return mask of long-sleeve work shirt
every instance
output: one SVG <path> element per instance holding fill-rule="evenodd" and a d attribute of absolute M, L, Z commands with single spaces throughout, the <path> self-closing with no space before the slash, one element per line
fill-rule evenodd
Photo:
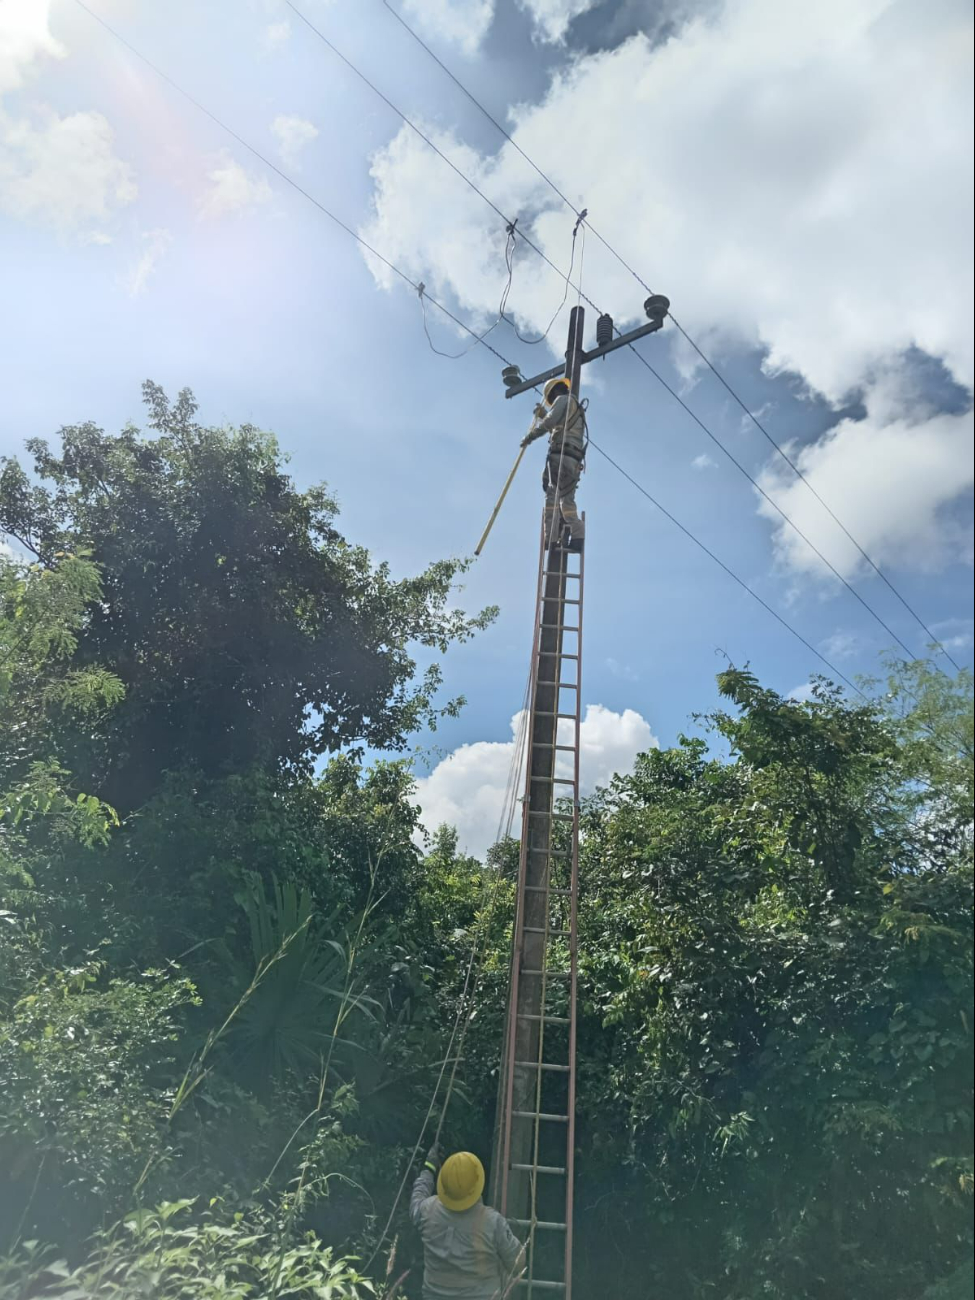
<path fill-rule="evenodd" d="M 466 1211 L 448 1210 L 436 1196 L 434 1175 L 428 1168 L 420 1172 L 413 1186 L 410 1205 L 411 1219 L 420 1232 L 424 1248 L 423 1300 L 496 1300 L 502 1293 L 504 1282 L 520 1263 L 522 1246 L 502 1216 L 479 1200 Z"/>
<path fill-rule="evenodd" d="M 550 454 L 558 455 L 564 452 L 581 460 L 585 451 L 585 414 L 579 401 L 572 394 L 562 394 L 557 397 L 548 414 L 537 422 L 527 438 L 530 443 L 547 432 L 550 436 Z"/>

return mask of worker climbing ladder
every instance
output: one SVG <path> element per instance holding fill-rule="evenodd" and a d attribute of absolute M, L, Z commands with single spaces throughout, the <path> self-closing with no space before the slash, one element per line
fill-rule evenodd
<path fill-rule="evenodd" d="M 493 1205 L 518 1229 L 526 1244 L 525 1268 L 514 1287 L 520 1295 L 571 1297 L 576 1036 L 579 785 L 584 549 L 569 544 L 563 526 L 575 513 L 564 518 L 558 500 L 568 423 L 559 441 L 553 521 L 543 514 L 532 659 L 526 778 L 508 1008 L 503 1049 L 493 1165 Z M 578 401 L 582 366 L 660 330 L 671 304 L 663 295 L 651 295 L 643 304 L 649 323 L 621 335 L 606 314 L 597 321 L 597 347 L 587 352 L 583 346 L 585 314 L 580 304 L 571 309 L 564 365 L 525 379 L 513 364 L 501 372 L 508 399 L 559 378 L 569 385 L 569 412 Z M 478 547 L 480 552 L 517 468 L 517 461 Z"/>
<path fill-rule="evenodd" d="M 575 1082 L 579 757 L 584 553 L 569 550 L 558 520 L 559 535 L 547 539 L 543 515 L 531 674 L 530 720 L 507 1032 L 502 1071 L 495 1203 L 526 1242 L 525 1270 L 516 1284 L 518 1294 L 570 1296 Z"/>

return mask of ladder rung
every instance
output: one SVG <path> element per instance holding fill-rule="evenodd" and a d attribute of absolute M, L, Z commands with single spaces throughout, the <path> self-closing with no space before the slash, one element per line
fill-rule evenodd
<path fill-rule="evenodd" d="M 519 1019 L 533 1021 L 540 1021 L 549 1024 L 562 1024 L 566 1025 L 570 1024 L 569 1018 L 549 1015 L 530 1013 L 524 1013 L 518 1012 L 515 1018 Z"/>
<path fill-rule="evenodd" d="M 577 721 L 577 715 L 573 713 L 556 712 L 536 710 L 533 715 L 536 717 L 555 717 L 561 719 Z"/>
<path fill-rule="evenodd" d="M 568 660 L 578 660 L 580 656 L 575 653 L 568 653 L 556 651 L 552 651 L 538 650 L 539 657 L 557 657 Z"/>
<path fill-rule="evenodd" d="M 565 1231 L 566 1225 L 561 1223 L 513 1218 L 508 1221 L 518 1226 L 546 1230 L 558 1230 Z"/>
<path fill-rule="evenodd" d="M 555 889 L 541 885 L 525 885 L 524 890 L 532 892 L 545 892 L 555 896 L 571 896 L 572 890 L 559 888 Z"/>
<path fill-rule="evenodd" d="M 565 1175 L 566 1171 L 565 1167 L 531 1165 L 531 1164 L 512 1163 L 510 1168 L 517 1171 L 540 1173 L 556 1175 Z"/>
<path fill-rule="evenodd" d="M 565 937 L 569 935 L 571 931 L 560 929 L 529 926 L 523 926 L 523 931 L 528 933 L 543 934 L 553 937 Z"/>
<path fill-rule="evenodd" d="M 565 1290 L 567 1285 L 563 1282 L 549 1281 L 545 1281 L 538 1279 L 526 1279 L 519 1279 L 514 1285 L 521 1287 L 528 1287 L 532 1289 L 542 1289 Z"/>
<path fill-rule="evenodd" d="M 567 605 L 580 605 L 581 601 L 576 598 L 561 597 L 561 603 Z"/>
<path fill-rule="evenodd" d="M 570 745 L 554 744 L 550 742 L 536 741 L 532 741 L 532 747 L 536 749 L 551 749 L 564 752 L 576 753 L 576 746 Z M 575 715 L 571 715 L 574 719 Z"/>
<path fill-rule="evenodd" d="M 578 633 L 582 629 L 577 625 L 554 624 L 542 622 L 538 625 L 542 631 L 559 631 L 563 632 Z"/>
<path fill-rule="evenodd" d="M 529 780 L 546 783 L 574 785 L 576 784 L 575 778 L 565 778 L 551 777 L 539 775 L 531 775 Z"/>
<path fill-rule="evenodd" d="M 513 1110 L 512 1115 L 518 1118 L 528 1118 L 546 1121 L 561 1122 L 568 1122 L 568 1116 L 559 1114 L 531 1112 L 518 1110 Z"/>
<path fill-rule="evenodd" d="M 551 813 L 544 810 L 529 810 L 527 816 L 546 817 L 555 820 L 569 821 L 570 822 L 574 820 L 573 814 L 565 814 Z"/>
<path fill-rule="evenodd" d="M 571 978 L 571 972 L 565 971 L 545 971 L 533 969 L 520 969 L 520 975 L 535 976 L 539 976 L 544 975 L 549 978 L 567 979 Z"/>
<path fill-rule="evenodd" d="M 517 1067 L 521 1067 L 569 1073 L 571 1066 L 544 1062 L 518 1061 L 513 1062 Z"/>

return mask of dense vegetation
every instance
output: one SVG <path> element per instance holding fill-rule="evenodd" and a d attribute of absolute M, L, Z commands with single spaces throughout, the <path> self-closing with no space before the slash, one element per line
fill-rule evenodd
<path fill-rule="evenodd" d="M 150 432 L 65 428 L 59 452 L 32 442 L 33 473 L 7 461 L 0 475 L 0 526 L 16 548 L 0 562 L 0 1298 L 419 1296 L 416 1244 L 395 1201 L 447 1051 L 473 935 L 482 936 L 478 1007 L 468 1031 L 444 1138 L 489 1155 L 511 903 L 509 843 L 485 866 L 458 853 L 456 835 L 443 827 L 419 850 L 408 759 L 361 764 L 361 747 L 399 751 L 457 701 L 439 704 L 436 656 L 485 625 L 448 603 L 458 565 L 442 562 L 400 582 L 337 531 L 335 504 L 323 490 L 296 491 L 273 440 L 256 430 L 200 428 L 188 393 L 173 404 L 147 384 Z M 582 872 L 577 1297 L 908 1300 L 972 1294 L 972 686 L 922 663 L 892 665 L 889 680 L 852 702 L 822 682 L 809 703 L 783 699 L 740 669 L 719 678 L 728 709 L 701 722 L 721 739 L 716 758 L 701 737 L 649 754 L 585 805 Z"/>

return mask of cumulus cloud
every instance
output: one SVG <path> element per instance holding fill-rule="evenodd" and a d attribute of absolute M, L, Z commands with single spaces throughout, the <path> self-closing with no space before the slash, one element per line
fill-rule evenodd
<path fill-rule="evenodd" d="M 136 199 L 137 187 L 131 168 L 114 153 L 114 133 L 106 118 L 99 112 L 77 112 L 62 117 L 51 108 L 39 109 L 35 119 L 0 117 L 0 207 L 17 218 L 42 222 L 64 232 L 73 231 L 95 242 L 108 242 L 110 237 L 106 228 L 114 211 Z"/>
<path fill-rule="evenodd" d="M 286 164 L 292 167 L 297 166 L 301 152 L 318 137 L 319 131 L 310 121 L 291 115 L 277 115 L 270 126 L 277 141 L 279 155 Z"/>
<path fill-rule="evenodd" d="M 49 28 L 50 3 L 40 0 L 5 0 L 0 6 L 0 94 L 20 88 L 35 69 L 36 63 L 43 57 L 63 58 L 66 53 L 63 45 L 54 38 Z"/>
<path fill-rule="evenodd" d="M 476 52 L 493 19 L 495 6 L 494 0 L 405 0 L 403 10 L 406 17 L 415 23 L 424 34 L 456 45 L 461 52 L 469 56 Z"/>
<path fill-rule="evenodd" d="M 706 453 L 702 453 L 695 457 L 691 463 L 693 468 L 699 471 L 716 466 L 716 462 Z"/>
<path fill-rule="evenodd" d="M 556 43 L 563 39 L 572 20 L 581 14 L 599 6 L 604 0 L 518 0 L 519 5 L 531 15 L 536 38 L 549 43 Z"/>
<path fill-rule="evenodd" d="M 480 857 L 495 841 L 523 714 L 518 713 L 511 720 L 512 740 L 505 742 L 477 742 L 460 746 L 417 783 L 423 823 L 429 831 L 444 823 L 457 827 L 461 849 Z M 618 713 L 597 704 L 587 706 L 580 732 L 580 773 L 583 794 L 591 792 L 596 786 L 608 782 L 613 773 L 629 771 L 637 754 L 659 745 L 647 721 L 633 709 Z M 568 775 L 567 755 L 561 755 L 560 774 Z"/>
<path fill-rule="evenodd" d="M 271 196 L 271 190 L 266 178 L 253 175 L 226 153 L 208 174 L 209 186 L 201 199 L 200 214 L 207 218 L 216 218 L 232 214 L 267 202 Z"/>
<path fill-rule="evenodd" d="M 776 0 L 729 0 L 713 20 L 696 19 L 675 39 L 655 49 L 639 34 L 614 50 L 581 59 L 556 77 L 542 103 L 516 110 L 513 136 L 575 201 L 587 203 L 601 230 L 674 300 L 675 310 L 689 323 L 707 322 L 747 342 L 766 345 L 771 368 L 793 367 L 830 398 L 842 397 L 877 359 L 913 344 L 943 358 L 959 381 L 971 384 L 970 197 L 969 17 L 959 0 L 922 8 L 889 0 L 825 0 L 816 6 L 783 6 Z M 398 260 L 406 258 L 421 277 L 490 313 L 501 263 L 498 241 L 483 234 L 498 224 L 487 208 L 405 127 L 374 160 L 375 212 L 367 233 Z M 441 132 L 439 142 L 509 215 L 517 215 L 555 263 L 566 266 L 571 218 L 508 144 L 484 156 Z M 639 318 L 642 295 L 622 268 L 592 240 L 586 256 L 586 288 L 620 320 Z M 512 304 L 530 327 L 544 326 L 558 282 L 523 245 Z"/>
<path fill-rule="evenodd" d="M 35 104 L 30 114 L 19 115 L 8 107 L 0 107 L 0 209 L 20 219 L 44 223 L 64 233 L 73 232 L 85 242 L 110 243 L 111 219 L 117 209 L 135 200 L 137 188 L 132 169 L 115 154 L 113 129 L 102 113 L 86 111 L 62 115 L 46 104 Z M 49 30 L 49 5 L 42 0 L 5 0 L 0 6 L 0 94 L 19 91 L 40 68 L 45 58 L 64 58 L 66 51 Z"/>
<path fill-rule="evenodd" d="M 929 564 L 958 550 L 958 538 L 944 537 L 948 505 L 970 481 L 970 456 L 957 457 L 971 418 L 898 412 L 886 406 L 875 375 L 912 347 L 941 360 L 955 382 L 971 390 L 973 379 L 971 13 L 960 0 L 922 7 L 904 0 L 825 0 L 813 6 L 784 5 L 778 0 L 728 0 L 689 20 L 676 37 L 656 46 L 642 33 L 611 49 L 577 59 L 555 76 L 542 102 L 512 112 L 513 138 L 578 206 L 587 205 L 600 230 L 655 288 L 670 295 L 676 315 L 718 354 L 728 343 L 763 348 L 769 372 L 792 370 L 835 405 L 868 387 L 868 420 L 843 423 L 802 455 L 803 466 L 839 516 L 855 522 L 859 541 L 890 561 Z M 373 159 L 374 211 L 362 233 L 412 275 L 475 319 L 489 320 L 503 281 L 504 228 L 483 202 L 405 127 Z M 572 216 L 508 144 L 484 154 L 433 127 L 439 145 L 560 268 L 567 265 Z M 561 295 L 562 283 L 529 249 L 519 244 L 509 305 L 527 330 L 543 329 Z M 640 320 L 643 292 L 599 244 L 591 240 L 585 254 L 585 290 L 623 326 Z M 802 485 L 779 480 L 771 468 L 779 500 L 844 574 L 858 567 L 826 515 Z M 806 572 L 815 570 L 805 548 L 773 525 L 780 559 Z M 692 384 L 699 360 L 676 351 L 673 359 Z"/>
<path fill-rule="evenodd" d="M 872 385 L 866 396 L 867 418 L 842 420 L 818 441 L 791 453 L 803 474 L 840 520 L 855 521 L 855 537 L 874 562 L 931 571 L 951 561 L 971 562 L 971 520 L 959 518 L 953 506 L 961 494 L 970 494 L 974 480 L 972 411 L 959 414 L 928 411 L 905 393 L 898 381 L 889 378 Z M 846 578 L 870 571 L 860 552 L 828 515 L 806 486 L 780 461 L 775 461 L 760 478 L 761 486 Z M 791 570 L 828 577 L 821 561 L 764 499 L 759 501 L 759 512 L 771 521 L 777 555 Z"/>
<path fill-rule="evenodd" d="M 125 278 L 125 287 L 130 296 L 137 297 L 143 292 L 158 263 L 170 246 L 173 237 L 170 231 L 164 227 L 142 232 L 142 250 L 134 262 Z"/>

